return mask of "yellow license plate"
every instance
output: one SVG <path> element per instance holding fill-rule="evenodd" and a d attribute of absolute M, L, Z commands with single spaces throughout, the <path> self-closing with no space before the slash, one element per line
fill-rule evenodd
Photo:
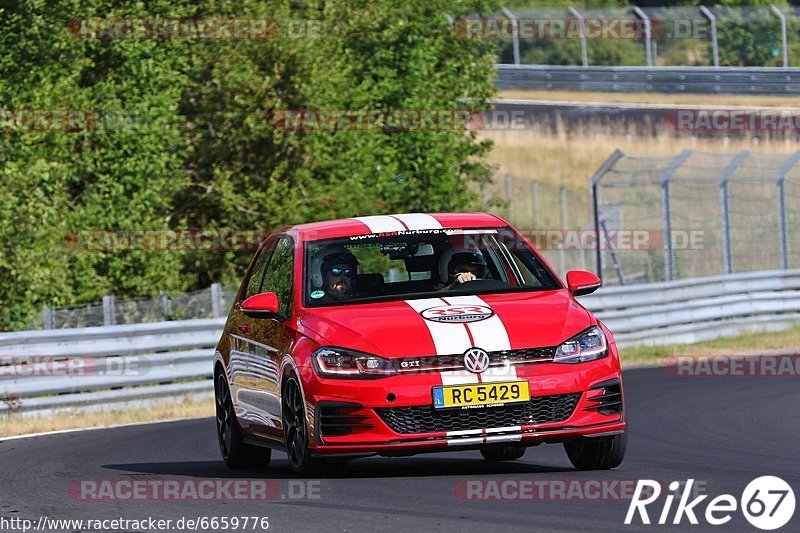
<path fill-rule="evenodd" d="M 487 406 L 501 405 L 510 403 L 530 401 L 529 381 L 486 383 L 437 387 L 433 388 L 433 401 L 435 409 L 458 408 L 477 408 Z"/>

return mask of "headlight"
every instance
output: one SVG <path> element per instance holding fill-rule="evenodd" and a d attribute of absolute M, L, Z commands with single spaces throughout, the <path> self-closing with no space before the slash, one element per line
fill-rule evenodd
<path fill-rule="evenodd" d="M 561 363 L 579 363 L 598 359 L 607 355 L 608 351 L 608 346 L 606 338 L 601 328 L 597 326 L 593 326 L 575 337 L 565 342 L 557 348 L 555 353 L 554 362 Z"/>
<path fill-rule="evenodd" d="M 392 362 L 387 359 L 369 354 L 341 348 L 323 347 L 315 351 L 312 358 L 315 369 L 320 376 L 326 377 L 352 379 L 373 378 L 395 375 L 397 372 Z"/>

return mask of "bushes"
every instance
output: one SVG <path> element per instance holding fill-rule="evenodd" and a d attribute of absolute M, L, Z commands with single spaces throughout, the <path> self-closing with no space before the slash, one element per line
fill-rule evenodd
<path fill-rule="evenodd" d="M 293 222 L 394 211 L 467 209 L 475 203 L 474 185 L 488 181 L 490 173 L 482 158 L 490 147 L 462 129 L 399 131 L 285 131 L 272 123 L 276 111 L 288 109 L 482 111 L 493 92 L 493 49 L 455 37 L 444 13 L 458 17 L 491 7 L 478 0 L 454 7 L 449 1 L 310 1 L 300 7 L 289 1 L 222 0 L 201 6 L 189 1 L 121 2 L 108 0 L 51 2 L 24 0 L 0 6 L 0 86 L 3 110 L 87 110 L 99 120 L 79 132 L 45 128 L 39 132 L 7 126 L 0 131 L 0 302 L 0 330 L 20 325 L 44 304 L 57 305 L 95 301 L 102 295 L 139 296 L 198 288 L 213 281 L 234 282 L 252 254 L 149 250 L 114 252 L 67 248 L 64 240 L 76 230 L 161 230 L 197 227 L 268 231 Z M 71 20 L 93 18 L 268 18 L 276 20 L 284 32 L 269 40 L 217 41 L 78 39 L 67 30 Z M 289 21 L 310 21 L 320 34 L 288 33 Z"/>

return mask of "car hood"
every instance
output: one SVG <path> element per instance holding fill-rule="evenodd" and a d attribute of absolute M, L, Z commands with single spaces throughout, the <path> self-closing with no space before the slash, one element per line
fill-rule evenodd
<path fill-rule="evenodd" d="M 315 340 L 321 344 L 345 347 L 387 357 L 421 356 L 440 354 L 461 353 L 472 345 L 489 351 L 535 347 L 556 346 L 597 322 L 588 311 L 574 301 L 565 289 L 536 292 L 521 292 L 475 296 L 434 298 L 358 304 L 305 309 L 298 318 L 299 325 L 319 337 Z M 464 323 L 459 315 L 468 314 L 475 321 Z"/>

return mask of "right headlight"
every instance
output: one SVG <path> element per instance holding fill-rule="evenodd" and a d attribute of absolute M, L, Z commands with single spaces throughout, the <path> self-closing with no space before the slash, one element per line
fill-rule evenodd
<path fill-rule="evenodd" d="M 605 335 L 600 327 L 596 326 L 591 327 L 559 346 L 556 350 L 554 358 L 554 362 L 559 363 L 579 363 L 599 359 L 608 355 L 608 344 Z"/>

